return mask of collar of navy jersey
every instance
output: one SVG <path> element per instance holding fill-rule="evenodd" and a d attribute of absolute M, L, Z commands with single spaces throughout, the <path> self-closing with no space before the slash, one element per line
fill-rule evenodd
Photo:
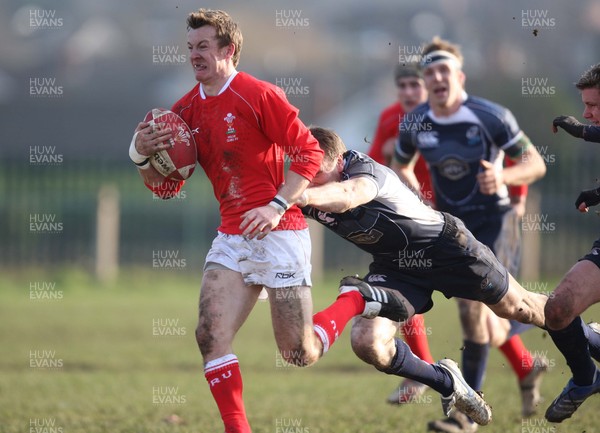
<path fill-rule="evenodd" d="M 234 69 L 234 71 L 230 76 L 227 81 L 220 90 L 217 95 L 217 96 L 223 93 L 229 86 L 234 77 L 237 75 L 238 71 Z M 202 99 L 206 99 L 206 95 L 204 92 L 202 83 L 200 83 L 199 88 L 199 93 Z"/>
<path fill-rule="evenodd" d="M 460 121 L 465 121 L 478 124 L 481 124 L 481 122 L 477 116 L 473 113 L 471 109 L 465 106 L 465 103 L 469 97 L 467 93 L 463 89 L 461 99 L 462 99 L 462 103 L 458 110 L 448 116 L 439 117 L 434 114 L 433 110 L 429 106 L 427 113 L 428 117 L 435 122 L 441 124 L 452 124 L 457 123 Z"/>

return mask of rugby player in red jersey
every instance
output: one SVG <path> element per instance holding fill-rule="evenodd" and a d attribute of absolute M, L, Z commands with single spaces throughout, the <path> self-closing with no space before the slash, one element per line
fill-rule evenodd
<path fill-rule="evenodd" d="M 243 384 L 238 359 L 232 349 L 234 337 L 252 310 L 263 287 L 268 290 L 274 335 L 283 359 L 297 366 L 309 366 L 325 353 L 351 318 L 359 314 L 396 316 L 395 309 L 400 307 L 394 293 L 385 296 L 385 288 L 372 293 L 388 301 L 377 302 L 358 289 L 342 292 L 334 304 L 312 317 L 310 262 L 311 245 L 306 222 L 300 210 L 293 205 L 320 169 L 323 153 L 318 143 L 298 117 L 298 109 L 289 104 L 282 89 L 236 70 L 243 42 L 241 30 L 225 11 L 201 9 L 189 15 L 187 39 L 191 65 L 198 84 L 172 106 L 172 110 L 188 124 L 195 138 L 199 162 L 211 183 L 219 206 L 221 222 L 205 262 L 199 305 L 199 315 L 196 338 L 204 363 L 204 373 L 227 433 L 247 433 L 251 431 L 242 399 Z M 169 146 L 170 129 L 155 130 L 143 121 L 137 127 L 129 151 L 147 187 L 163 198 L 171 197 L 179 191 L 183 183 L 163 178 L 147 161 L 150 155 Z M 286 155 L 292 163 L 287 171 L 283 170 Z"/>

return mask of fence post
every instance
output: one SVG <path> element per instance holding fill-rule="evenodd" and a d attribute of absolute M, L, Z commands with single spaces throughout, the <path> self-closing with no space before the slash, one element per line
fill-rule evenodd
<path fill-rule="evenodd" d="M 117 188 L 113 185 L 103 185 L 100 189 L 98 193 L 96 236 L 96 259 L 95 264 L 97 277 L 100 281 L 107 282 L 114 280 L 118 274 L 119 238 L 120 223 L 119 194 Z"/>

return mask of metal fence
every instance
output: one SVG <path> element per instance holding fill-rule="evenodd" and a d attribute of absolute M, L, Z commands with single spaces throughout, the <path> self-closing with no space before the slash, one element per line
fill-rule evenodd
<path fill-rule="evenodd" d="M 116 217 L 118 222 L 116 258 L 120 266 L 141 266 L 199 271 L 219 223 L 218 208 L 209 183 L 200 168 L 184 186 L 178 197 L 167 201 L 157 199 L 142 183 L 134 168 L 128 162 L 66 160 L 48 152 L 45 158 L 22 160 L 5 160 L 0 163 L 0 220 L 0 259 L 3 267 L 14 268 L 68 266 L 81 266 L 92 271 L 97 267 L 98 247 L 99 197 L 102 191 L 115 191 L 118 203 Z M 551 152 L 541 152 L 548 163 L 548 175 L 532 187 L 528 210 L 522 225 L 524 241 L 524 276 L 557 276 L 562 274 L 582 255 L 589 250 L 592 241 L 597 238 L 600 219 L 594 212 L 584 215 L 575 212 L 574 201 L 580 189 L 592 187 L 596 178 L 599 149 L 588 143 L 574 143 Z M 348 248 L 347 244 L 330 233 L 324 233 L 323 264 L 326 269 L 342 272 L 363 272 L 370 259 L 356 248 Z"/>

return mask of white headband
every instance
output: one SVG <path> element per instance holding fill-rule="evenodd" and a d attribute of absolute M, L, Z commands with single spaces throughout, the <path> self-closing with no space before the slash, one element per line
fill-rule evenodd
<path fill-rule="evenodd" d="M 435 64 L 445 62 L 453 63 L 458 69 L 462 69 L 462 63 L 457 56 L 452 53 L 448 51 L 442 50 L 437 50 L 427 54 L 422 57 L 420 64 L 421 68 L 424 69 Z"/>

